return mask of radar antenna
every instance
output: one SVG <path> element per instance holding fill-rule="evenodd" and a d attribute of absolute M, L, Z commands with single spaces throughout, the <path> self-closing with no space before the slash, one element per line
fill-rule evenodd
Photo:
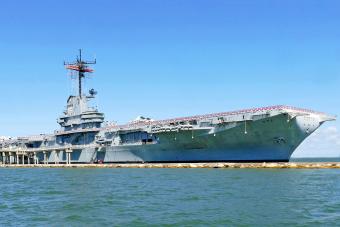
<path fill-rule="evenodd" d="M 78 73 L 78 80 L 79 84 L 78 88 L 79 92 L 79 96 L 81 99 L 82 95 L 82 78 L 86 77 L 85 76 L 85 73 L 93 73 L 91 72 L 95 71 L 87 66 L 91 64 L 96 64 L 96 59 L 93 60 L 95 61 L 86 61 L 82 60 L 82 51 L 83 50 L 79 49 L 79 57 L 78 55 L 76 61 L 72 62 L 64 62 L 65 68 L 70 70 L 77 71 Z"/>
<path fill-rule="evenodd" d="M 93 88 L 89 90 L 90 97 L 95 97 L 93 96 L 97 95 L 97 90 L 96 92 Z"/>

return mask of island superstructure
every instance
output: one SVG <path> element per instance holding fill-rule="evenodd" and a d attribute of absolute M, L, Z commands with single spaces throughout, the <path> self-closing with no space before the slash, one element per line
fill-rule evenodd
<path fill-rule="evenodd" d="M 96 61 L 83 61 L 80 51 L 77 61 L 65 64 L 66 68 L 77 73 L 78 91 L 76 95 L 68 96 L 66 109 L 58 120 L 60 129 L 52 134 L 43 134 L 32 136 L 12 138 L 3 136 L 0 142 L 0 163 L 13 164 L 36 164 L 43 163 L 47 164 L 72 163 L 120 163 L 169 162 L 266 162 L 289 161 L 292 154 L 305 138 L 310 135 L 326 121 L 335 120 L 335 117 L 324 113 L 282 105 L 225 112 L 162 120 L 153 120 L 149 118 L 141 117 L 124 125 L 114 125 L 104 124 L 104 115 L 95 108 L 89 106 L 89 101 L 95 98 L 96 91 L 91 89 L 87 95 L 83 93 L 82 84 L 86 73 L 92 73 L 93 69 L 89 68 L 90 63 L 95 65 Z"/>

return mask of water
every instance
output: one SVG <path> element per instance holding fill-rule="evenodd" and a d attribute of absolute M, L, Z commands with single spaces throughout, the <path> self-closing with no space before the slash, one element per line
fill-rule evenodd
<path fill-rule="evenodd" d="M 101 225 L 130 226 L 157 226 L 161 225 L 176 226 L 291 226 L 335 226 L 340 224 L 340 170 L 330 169 L 310 170 L 296 169 L 0 169 L 0 226 L 97 226 Z"/>
<path fill-rule="evenodd" d="M 325 157 L 323 158 L 292 158 L 291 157 L 290 162 L 340 162 L 340 158 L 334 157 Z"/>

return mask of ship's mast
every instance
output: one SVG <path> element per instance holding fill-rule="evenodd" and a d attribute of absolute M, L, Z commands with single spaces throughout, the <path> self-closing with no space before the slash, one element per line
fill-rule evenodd
<path fill-rule="evenodd" d="M 77 71 L 78 73 L 78 89 L 80 99 L 82 96 L 82 78 L 86 77 L 85 76 L 85 73 L 93 73 L 91 72 L 95 71 L 87 66 L 91 64 L 96 64 L 96 59 L 93 61 L 86 61 L 82 60 L 82 52 L 80 48 L 79 50 L 79 56 L 77 56 L 77 58 L 75 62 L 64 62 L 65 67 L 70 70 Z"/>

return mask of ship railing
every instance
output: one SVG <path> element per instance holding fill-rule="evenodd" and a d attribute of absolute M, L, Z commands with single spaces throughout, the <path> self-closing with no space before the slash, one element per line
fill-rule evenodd
<path fill-rule="evenodd" d="M 147 126 L 153 126 L 157 125 L 159 126 L 166 125 L 183 122 L 187 122 L 195 120 L 202 120 L 212 118 L 221 117 L 225 117 L 238 115 L 268 113 L 272 111 L 285 111 L 289 110 L 306 113 L 318 114 L 322 115 L 326 115 L 328 114 L 307 109 L 299 108 L 283 105 L 275 105 L 277 106 L 273 106 L 257 108 L 246 109 L 235 111 L 215 113 L 202 115 L 197 115 L 188 117 L 176 118 L 164 120 L 144 122 L 139 122 L 122 125 L 118 125 L 112 126 L 105 128 L 106 130 L 115 129 L 138 128 L 138 127 Z"/>
<path fill-rule="evenodd" d="M 98 128 L 90 128 L 86 129 L 73 130 L 67 131 L 55 131 L 55 135 L 59 135 L 72 134 L 76 133 L 87 132 L 99 131 L 102 129 Z"/>

